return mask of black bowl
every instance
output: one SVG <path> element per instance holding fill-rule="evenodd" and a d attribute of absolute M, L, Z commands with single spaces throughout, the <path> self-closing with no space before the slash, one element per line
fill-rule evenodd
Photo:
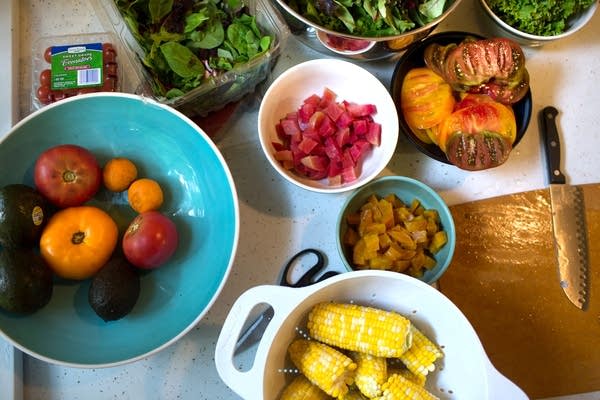
<path fill-rule="evenodd" d="M 400 105 L 400 96 L 402 84 L 405 76 L 411 68 L 421 67 L 425 66 L 424 57 L 424 52 L 428 45 L 435 43 L 443 45 L 460 42 L 469 36 L 479 39 L 483 39 L 485 37 L 474 33 L 453 31 L 435 34 L 411 45 L 401 57 L 397 63 L 392 76 L 391 85 L 391 93 L 398 112 L 400 129 L 421 152 L 434 159 L 447 164 L 451 164 L 442 150 L 436 145 L 432 143 L 426 143 L 420 140 L 412 131 L 405 121 Z M 530 120 L 532 109 L 532 102 L 531 89 L 527 93 L 520 101 L 512 105 L 516 120 L 517 130 L 516 138 L 513 144 L 513 149 L 520 142 L 526 131 Z"/>

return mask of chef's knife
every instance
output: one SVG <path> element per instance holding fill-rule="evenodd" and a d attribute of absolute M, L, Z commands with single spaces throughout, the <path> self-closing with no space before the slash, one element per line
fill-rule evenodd
<path fill-rule="evenodd" d="M 582 191 L 579 187 L 566 184 L 566 179 L 560 168 L 560 161 L 561 153 L 559 132 L 555 121 L 559 110 L 549 105 L 540 112 L 540 126 L 546 153 L 546 160 L 549 176 L 552 217 L 560 285 L 571 302 L 580 309 L 586 308 L 589 295 L 588 284 L 588 261 L 587 230 L 585 222 L 585 210 Z"/>

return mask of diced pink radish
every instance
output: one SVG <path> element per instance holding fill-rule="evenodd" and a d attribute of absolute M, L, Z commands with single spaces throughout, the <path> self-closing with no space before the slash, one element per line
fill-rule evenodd
<path fill-rule="evenodd" d="M 306 136 L 305 135 L 299 144 L 298 147 L 304 154 L 311 154 L 311 153 L 315 147 L 319 144 L 319 142 L 309 137 Z"/>
<path fill-rule="evenodd" d="M 317 171 L 328 171 L 329 161 L 327 157 L 321 156 L 317 156 L 311 155 L 313 156 L 306 156 L 301 159 L 301 163 L 308 168 Z"/>
<path fill-rule="evenodd" d="M 275 151 L 274 156 L 284 167 L 310 179 L 320 180 L 327 178 L 330 185 L 337 185 L 355 181 L 360 173 L 360 164 L 369 150 L 374 146 L 379 146 L 381 142 L 381 125 L 375 122 L 372 116 L 376 111 L 376 106 L 369 104 L 359 104 L 346 101 L 336 102 L 337 95 L 328 88 L 324 88 L 322 96 L 314 94 L 306 98 L 297 111 L 291 112 L 278 122 L 275 127 L 279 141 L 271 143 Z"/>
<path fill-rule="evenodd" d="M 338 117 L 336 121 L 336 125 L 340 128 L 342 128 L 349 127 L 352 123 L 354 119 L 350 114 L 349 112 L 345 111 Z"/>
<path fill-rule="evenodd" d="M 346 109 L 353 117 L 362 117 L 372 115 L 377 112 L 375 105 L 371 104 L 365 104 L 349 103 L 346 105 Z"/>
<path fill-rule="evenodd" d="M 274 157 L 276 160 L 281 161 L 293 161 L 293 155 L 291 150 L 280 150 L 275 152 Z"/>
<path fill-rule="evenodd" d="M 368 122 L 368 129 L 365 135 L 366 140 L 371 144 L 375 146 L 379 146 L 381 142 L 381 125 L 378 123 L 374 122 L 370 122 L 369 124 Z"/>
<path fill-rule="evenodd" d="M 354 120 L 352 123 L 352 127 L 354 134 L 358 136 L 362 136 L 366 134 L 368 130 L 368 128 L 367 121 L 363 119 L 357 119 L 359 120 Z"/>

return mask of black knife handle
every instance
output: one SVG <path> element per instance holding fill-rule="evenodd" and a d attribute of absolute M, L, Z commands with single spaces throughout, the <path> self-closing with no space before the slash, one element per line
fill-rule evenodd
<path fill-rule="evenodd" d="M 564 174 L 561 172 L 560 167 L 561 152 L 560 139 L 556 123 L 556 118 L 558 114 L 558 110 L 555 107 L 549 106 L 543 109 L 540 113 L 540 124 L 546 155 L 546 162 L 548 170 L 548 175 L 550 184 L 564 184 L 566 181 Z"/>

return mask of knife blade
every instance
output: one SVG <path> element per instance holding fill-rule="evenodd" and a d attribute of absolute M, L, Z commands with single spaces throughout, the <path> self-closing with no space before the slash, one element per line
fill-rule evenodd
<path fill-rule="evenodd" d="M 555 107 L 547 106 L 540 113 L 540 126 L 546 154 L 546 162 L 548 173 L 552 213 L 552 218 L 560 286 L 570 301 L 578 308 L 584 310 L 587 306 L 589 297 L 588 278 L 588 256 L 587 229 L 585 221 L 585 205 L 581 188 L 566 183 L 566 179 L 560 168 L 561 154 L 560 136 L 556 124 L 556 118 L 559 113 Z"/>

